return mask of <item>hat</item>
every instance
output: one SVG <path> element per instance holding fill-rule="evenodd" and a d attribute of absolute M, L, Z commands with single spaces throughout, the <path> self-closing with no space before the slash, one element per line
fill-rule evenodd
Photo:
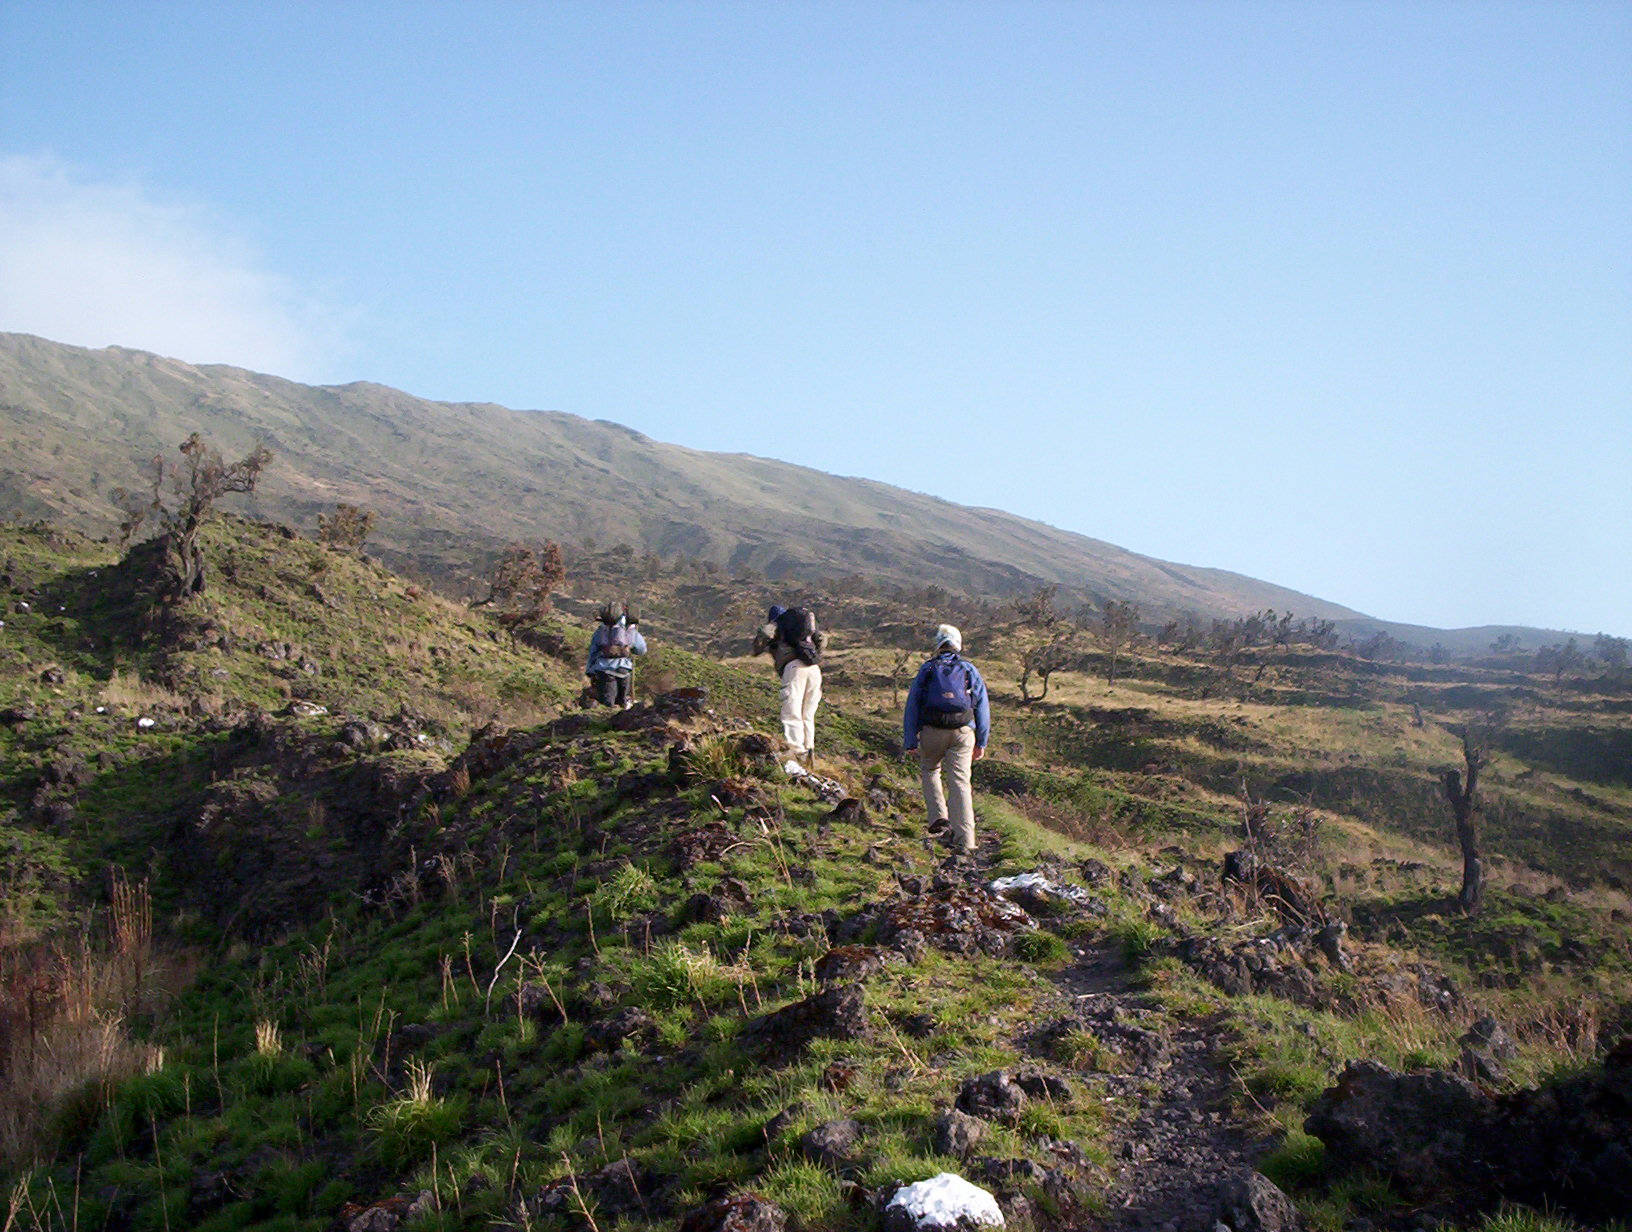
<path fill-rule="evenodd" d="M 948 647 L 955 651 L 961 651 L 962 645 L 962 636 L 959 629 L 949 624 L 942 624 L 937 627 L 935 635 L 935 643 L 937 648 Z"/>
<path fill-rule="evenodd" d="M 784 615 L 787 609 L 781 605 L 772 605 L 768 611 L 767 619 L 774 622 Z"/>

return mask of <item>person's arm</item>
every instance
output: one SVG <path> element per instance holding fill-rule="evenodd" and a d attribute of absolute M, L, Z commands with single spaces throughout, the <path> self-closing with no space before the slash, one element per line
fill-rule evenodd
<path fill-rule="evenodd" d="M 591 637 L 585 671 L 586 676 L 592 674 L 596 660 L 599 656 L 599 650 L 602 643 L 602 636 L 605 626 L 598 624 Z"/>
<path fill-rule="evenodd" d="M 915 750 L 918 744 L 919 718 L 919 685 L 928 667 L 927 663 L 920 668 L 909 688 L 903 714 L 903 752 L 909 752 Z"/>
<path fill-rule="evenodd" d="M 771 649 L 775 640 L 776 632 L 774 624 L 767 624 L 761 626 L 757 629 L 753 640 L 751 653 L 756 656 L 765 653 Z"/>
<path fill-rule="evenodd" d="M 974 692 L 976 745 L 977 753 L 983 752 L 988 743 L 990 732 L 990 710 L 988 692 L 979 670 L 971 664 L 970 670 Z"/>
<path fill-rule="evenodd" d="M 633 655 L 644 655 L 647 651 L 647 645 L 645 639 L 636 626 L 630 624 L 627 628 L 628 641 Z"/>

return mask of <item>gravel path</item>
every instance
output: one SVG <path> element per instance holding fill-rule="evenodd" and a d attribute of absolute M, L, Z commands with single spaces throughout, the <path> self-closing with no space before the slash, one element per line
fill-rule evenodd
<path fill-rule="evenodd" d="M 1216 1215 L 1214 1189 L 1223 1176 L 1252 1168 L 1267 1147 L 1230 1109 L 1231 1073 L 1219 1054 L 1220 1028 L 1204 1019 L 1175 1023 L 1135 986 L 1117 948 L 1105 946 L 1093 949 L 1057 977 L 1085 1025 L 1120 1056 L 1127 1072 L 1086 1074 L 1085 1079 L 1111 1106 L 1112 1183 L 1104 1227 L 1111 1231 L 1210 1232 Z"/>

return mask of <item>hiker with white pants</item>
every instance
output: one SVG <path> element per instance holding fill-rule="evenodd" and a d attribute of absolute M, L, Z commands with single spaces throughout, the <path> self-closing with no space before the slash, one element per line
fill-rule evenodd
<path fill-rule="evenodd" d="M 975 850 L 974 819 L 971 779 L 973 762 L 982 758 L 990 735 L 990 709 L 986 686 L 977 668 L 961 656 L 962 634 L 955 626 L 941 624 L 934 633 L 935 654 L 922 665 L 908 692 L 903 718 L 903 753 L 917 754 L 930 832 L 949 829 L 948 840 L 953 850 L 967 855 Z"/>
<path fill-rule="evenodd" d="M 768 610 L 766 623 L 757 630 L 753 645 L 753 654 L 770 653 L 780 681 L 780 715 L 784 738 L 795 758 L 814 762 L 815 719 L 822 695 L 821 651 L 826 643 L 826 635 L 816 629 L 814 615 L 802 609 L 773 605 Z"/>

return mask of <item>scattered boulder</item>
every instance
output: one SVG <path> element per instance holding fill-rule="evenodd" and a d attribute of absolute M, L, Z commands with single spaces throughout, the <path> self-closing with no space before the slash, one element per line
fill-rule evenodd
<path fill-rule="evenodd" d="M 553 1182 L 541 1189 L 532 1202 L 538 1214 L 578 1214 L 580 1196 L 598 1216 L 609 1221 L 621 1216 L 639 1213 L 651 1217 L 645 1193 L 650 1186 L 650 1178 L 640 1164 L 625 1157 L 615 1161 L 590 1174 L 576 1178 L 576 1193 L 571 1178 Z"/>
<path fill-rule="evenodd" d="M 731 914 L 730 905 L 723 898 L 707 892 L 699 892 L 692 895 L 683 905 L 681 911 L 681 920 L 685 923 L 701 923 L 724 924 Z"/>
<path fill-rule="evenodd" d="M 1601 1065 L 1535 1089 L 1494 1096 L 1458 1074 L 1436 1071 L 1401 1075 L 1371 1060 L 1348 1065 L 1336 1086 L 1319 1096 L 1304 1127 L 1326 1144 L 1328 1160 L 1338 1168 L 1369 1169 L 1383 1174 L 1406 1198 L 1438 1202 L 1465 1213 L 1489 1209 L 1504 1199 L 1534 1207 L 1556 1207 L 1590 1224 L 1632 1211 L 1632 1036 L 1612 1046 Z M 1497 1034 L 1486 1027 L 1475 1036 L 1489 1048 Z"/>
<path fill-rule="evenodd" d="M 752 1193 L 717 1199 L 691 1211 L 681 1221 L 680 1232 L 784 1232 L 787 1225 L 787 1214 L 779 1206 L 760 1196 Z"/>
<path fill-rule="evenodd" d="M 341 1209 L 340 1215 L 347 1232 L 395 1232 L 405 1224 L 434 1209 L 435 1201 L 431 1191 L 425 1190 L 412 1199 L 402 1196 L 393 1196 L 365 1207 L 348 1204 Z"/>
<path fill-rule="evenodd" d="M 806 1106 L 801 1102 L 796 1102 L 771 1117 L 762 1128 L 762 1135 L 767 1143 L 774 1142 L 785 1130 L 802 1116 Z"/>
<path fill-rule="evenodd" d="M 809 1160 L 838 1170 L 853 1162 L 856 1148 L 862 1137 L 862 1126 L 854 1119 L 846 1118 L 822 1123 L 801 1136 L 798 1143 L 799 1150 Z"/>
<path fill-rule="evenodd" d="M 14 728 L 33 721 L 37 718 L 36 712 L 31 708 L 24 706 L 14 706 L 0 710 L 0 725 Z"/>
<path fill-rule="evenodd" d="M 1485 1016 L 1475 1022 L 1460 1039 L 1461 1051 L 1458 1067 L 1463 1076 L 1477 1082 L 1498 1086 L 1507 1081 L 1507 1064 L 1517 1056 L 1517 1048 L 1502 1026 L 1493 1017 Z"/>
<path fill-rule="evenodd" d="M 1064 1102 L 1069 1100 L 1072 1095 L 1071 1087 L 1063 1078 L 1034 1067 L 1028 1066 L 1015 1072 L 1014 1081 L 1027 1096 L 1033 1099 L 1043 1099 Z"/>
<path fill-rule="evenodd" d="M 1463 1173 L 1473 1182 L 1490 1167 L 1478 1144 L 1488 1139 L 1493 1130 L 1491 1102 L 1465 1078 L 1441 1071 L 1401 1074 L 1368 1059 L 1347 1065 L 1336 1086 L 1319 1095 L 1305 1123 L 1305 1131 L 1325 1142 L 1329 1157 L 1336 1162 L 1372 1167 L 1390 1177 L 1406 1192 L 1420 1194 L 1434 1193 L 1445 1177 Z"/>
<path fill-rule="evenodd" d="M 708 690 L 700 687 L 686 687 L 659 694 L 652 698 L 648 704 L 651 710 L 664 717 L 682 720 L 699 717 L 707 712 Z"/>
<path fill-rule="evenodd" d="M 942 1113 L 936 1120 L 934 1132 L 934 1148 L 938 1154 L 962 1157 L 967 1155 L 986 1135 L 988 1127 L 986 1121 L 955 1108 Z"/>
<path fill-rule="evenodd" d="M 858 983 L 883 969 L 886 964 L 885 951 L 875 947 L 850 945 L 832 948 L 815 963 L 815 976 L 821 984 L 845 983 Z M 895 960 L 900 961 L 898 954 Z"/>
<path fill-rule="evenodd" d="M 1035 920 L 1021 907 L 979 885 L 964 885 L 939 877 L 935 885 L 921 894 L 908 894 L 870 906 L 844 922 L 835 940 L 850 940 L 876 924 L 877 940 L 886 947 L 898 950 L 914 962 L 930 944 L 946 952 L 965 956 L 981 953 L 999 957 L 1006 953 L 1010 935 L 1035 930 Z"/>
<path fill-rule="evenodd" d="M 763 1052 L 782 1058 L 790 1057 L 801 1050 L 812 1040 L 819 1037 L 854 1039 L 864 1036 L 870 1028 L 870 1019 L 862 988 L 858 983 L 827 988 L 805 999 L 749 1021 L 742 1029 L 742 1038 L 747 1042 L 758 1045 Z"/>
<path fill-rule="evenodd" d="M 1267 1178 L 1254 1171 L 1245 1171 L 1225 1178 L 1218 1186 L 1218 1222 L 1227 1226 L 1233 1232 L 1302 1232 L 1306 1225 L 1288 1197 Z"/>
<path fill-rule="evenodd" d="M 585 1042 L 591 1048 L 604 1051 L 616 1051 L 625 1040 L 648 1037 L 656 1025 L 649 1014 L 637 1007 L 628 1007 L 606 1018 L 589 1024 L 585 1030 Z"/>
<path fill-rule="evenodd" d="M 960 1088 L 956 1102 L 957 1109 L 974 1117 L 1006 1124 L 1013 1124 L 1027 1101 L 1027 1093 L 1008 1071 L 999 1070 L 967 1079 Z"/>
<path fill-rule="evenodd" d="M 352 719 L 343 724 L 338 733 L 338 742 L 349 749 L 362 752 L 372 751 L 382 744 L 385 738 L 384 729 L 375 723 L 360 719 Z"/>
<path fill-rule="evenodd" d="M 1318 930 L 1315 936 L 1316 945 L 1334 967 L 1344 972 L 1351 970 L 1348 958 L 1343 948 L 1343 941 L 1347 931 L 1347 925 L 1340 919 L 1326 924 Z"/>

